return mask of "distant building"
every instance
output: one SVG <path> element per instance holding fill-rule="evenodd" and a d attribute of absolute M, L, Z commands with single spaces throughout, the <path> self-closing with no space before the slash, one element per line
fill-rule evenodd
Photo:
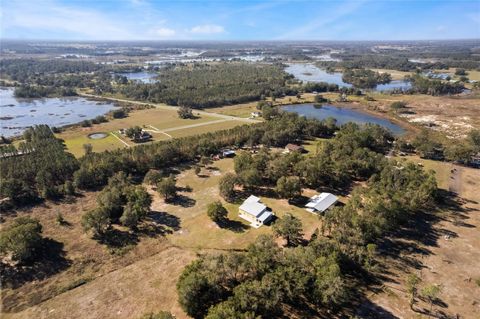
<path fill-rule="evenodd" d="M 258 197 L 251 195 L 245 200 L 239 208 L 239 217 L 240 217 L 250 222 L 252 227 L 257 228 L 270 221 L 274 214 L 269 210 L 268 210 L 267 206 L 262 203 Z"/>
<path fill-rule="evenodd" d="M 137 143 L 144 142 L 145 142 L 151 139 L 152 137 L 153 136 L 149 133 L 143 130 L 138 134 L 134 134 L 132 140 Z"/>
<path fill-rule="evenodd" d="M 310 198 L 310 200 L 305 206 L 307 211 L 314 213 L 322 213 L 334 205 L 335 205 L 338 200 L 338 197 L 330 193 L 322 193 L 314 196 Z"/>
<path fill-rule="evenodd" d="M 234 150 L 227 149 L 221 151 L 221 156 L 224 158 L 233 157 L 237 154 L 236 153 Z"/>
<path fill-rule="evenodd" d="M 294 144 L 288 143 L 285 148 L 285 152 L 289 153 L 292 152 L 298 152 L 303 153 L 305 151 L 303 147 L 304 146 L 296 145 L 298 144 Z"/>

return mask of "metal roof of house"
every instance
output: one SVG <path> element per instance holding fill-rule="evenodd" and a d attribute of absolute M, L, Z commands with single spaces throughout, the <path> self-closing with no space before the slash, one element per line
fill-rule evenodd
<path fill-rule="evenodd" d="M 321 193 L 321 194 L 313 196 L 307 204 L 305 205 L 306 207 L 316 211 L 323 212 L 331 206 L 337 202 L 338 198 L 334 195 L 330 193 Z"/>
<path fill-rule="evenodd" d="M 252 195 L 248 198 L 247 198 L 239 208 L 241 210 L 255 217 L 259 217 L 262 213 L 266 211 L 267 207 L 263 204 L 260 202 L 260 198 Z"/>
<path fill-rule="evenodd" d="M 274 215 L 273 214 L 271 211 L 265 210 L 267 211 L 264 211 L 261 215 L 257 217 L 258 220 L 263 223 Z"/>

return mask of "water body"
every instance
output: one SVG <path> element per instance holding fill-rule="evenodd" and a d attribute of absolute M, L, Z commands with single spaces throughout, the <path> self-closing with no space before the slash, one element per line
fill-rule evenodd
<path fill-rule="evenodd" d="M 367 114 L 347 108 L 343 108 L 326 104 L 320 108 L 316 107 L 312 104 L 298 104 L 296 105 L 289 105 L 281 107 L 284 111 L 297 113 L 298 115 L 321 120 L 331 117 L 337 119 L 337 124 L 341 125 L 349 122 L 353 122 L 362 125 L 368 123 L 377 124 L 386 128 L 396 135 L 401 135 L 405 133 L 405 130 L 400 126 L 388 120 L 373 115 Z"/>
<path fill-rule="evenodd" d="M 298 79 L 305 82 L 325 82 L 329 83 L 336 84 L 341 87 L 352 87 L 352 85 L 343 81 L 341 72 L 328 73 L 312 64 L 307 64 L 297 63 L 295 64 L 289 64 L 285 71 L 293 75 Z M 411 83 L 406 81 L 398 80 L 394 80 L 389 83 L 377 85 L 374 91 L 388 91 L 396 89 L 400 89 L 405 90 L 411 88 Z"/>
<path fill-rule="evenodd" d="M 87 119 L 92 119 L 100 115 L 103 115 L 116 107 L 111 103 L 106 103 L 74 97 L 64 98 L 21 99 L 15 98 L 13 94 L 13 88 L 0 88 L 0 135 L 9 137 L 19 135 L 27 128 L 34 125 L 44 124 L 57 127 L 78 123 Z"/>
<path fill-rule="evenodd" d="M 124 76 L 129 80 L 137 81 L 143 83 L 154 83 L 158 81 L 156 78 L 158 75 L 157 73 L 147 72 L 132 72 L 128 73 L 116 73 L 116 75 L 120 75 Z"/>
<path fill-rule="evenodd" d="M 352 87 L 352 85 L 342 81 L 342 73 L 340 72 L 327 73 L 326 71 L 319 68 L 312 64 L 294 63 L 296 64 L 289 64 L 285 71 L 293 75 L 298 79 L 305 82 L 325 82 L 329 83 L 336 84 L 341 87 Z"/>
<path fill-rule="evenodd" d="M 373 90 L 382 92 L 385 91 L 390 91 L 396 89 L 407 90 L 411 88 L 412 87 L 411 83 L 407 81 L 397 80 L 392 80 L 390 83 L 386 84 L 381 84 L 377 85 L 375 89 Z"/>

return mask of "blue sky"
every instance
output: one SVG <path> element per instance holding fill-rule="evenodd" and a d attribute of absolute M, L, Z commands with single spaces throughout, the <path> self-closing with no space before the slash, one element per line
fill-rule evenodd
<path fill-rule="evenodd" d="M 207 0 L 201 1 L 117 0 L 3 0 L 0 3 L 1 37 L 13 39 L 117 40 L 394 40 L 480 38 L 480 1 L 442 0 L 429 0 L 411 1 L 391 0 L 309 1 L 295 0 L 261 1 Z"/>

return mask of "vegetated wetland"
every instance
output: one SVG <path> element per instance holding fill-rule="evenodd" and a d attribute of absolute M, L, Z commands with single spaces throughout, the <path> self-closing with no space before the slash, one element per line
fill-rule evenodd
<path fill-rule="evenodd" d="M 11 237 L 25 230 L 40 244 L 25 253 L 2 240 L 2 317 L 11 318 L 47 317 L 52 318 L 140 318 L 144 313 L 166 311 L 178 318 L 241 318 L 246 312 L 265 318 L 359 318 L 432 316 L 441 314 L 474 318 L 478 307 L 478 260 L 478 175 L 475 156 L 480 150 L 478 137 L 480 125 L 478 86 L 473 82 L 480 66 L 471 55 L 471 42 L 435 42 L 403 44 L 398 54 L 395 41 L 385 49 L 385 43 L 276 43 L 246 44 L 202 43 L 92 44 L 79 46 L 48 44 L 15 45 L 15 59 L 2 61 L 2 78 L 26 95 L 79 94 L 81 98 L 102 98 L 108 104 L 122 104 L 121 113 L 98 121 L 88 121 L 53 132 L 44 125 L 27 130 L 21 140 L 2 139 L 1 178 L 2 239 Z M 257 229 L 239 215 L 240 208 L 254 194 L 275 216 Z M 326 192 L 337 196 L 338 203 L 323 213 L 311 213 L 304 208 L 312 196 Z M 412 76 L 407 92 L 384 90 L 381 86 L 400 85 L 405 75 Z M 371 80 L 383 81 L 381 74 L 389 73 L 392 81 L 372 88 L 355 87 Z M 419 52 L 436 57 L 434 62 L 414 63 L 404 56 L 419 57 Z M 292 65 L 310 65 L 318 69 L 303 69 L 294 77 L 289 71 Z M 429 72 L 450 74 L 451 80 L 428 78 Z M 447 53 L 462 47 L 462 58 L 450 59 Z M 149 61 L 156 61 L 166 69 L 152 72 Z M 411 294 L 412 273 L 420 278 Z M 343 82 L 343 74 L 348 71 L 352 84 Z M 436 295 L 427 297 L 427 292 L 440 288 Z M 159 76 L 160 81 L 151 81 L 152 73 Z M 323 68 L 338 71 L 324 74 Z M 78 58 L 64 50 L 80 53 Z M 461 94 L 462 87 L 472 90 Z"/>
<path fill-rule="evenodd" d="M 90 100 L 78 97 L 73 97 L 29 99 L 20 99 L 13 96 L 13 89 L 9 88 L 0 88 L 0 112 L 1 116 L 0 123 L 1 127 L 0 134 L 7 137 L 18 136 L 27 128 L 39 124 L 46 124 L 53 127 L 60 127 L 78 123 L 85 120 L 89 120 L 115 109 L 114 104 L 109 102 Z"/>

